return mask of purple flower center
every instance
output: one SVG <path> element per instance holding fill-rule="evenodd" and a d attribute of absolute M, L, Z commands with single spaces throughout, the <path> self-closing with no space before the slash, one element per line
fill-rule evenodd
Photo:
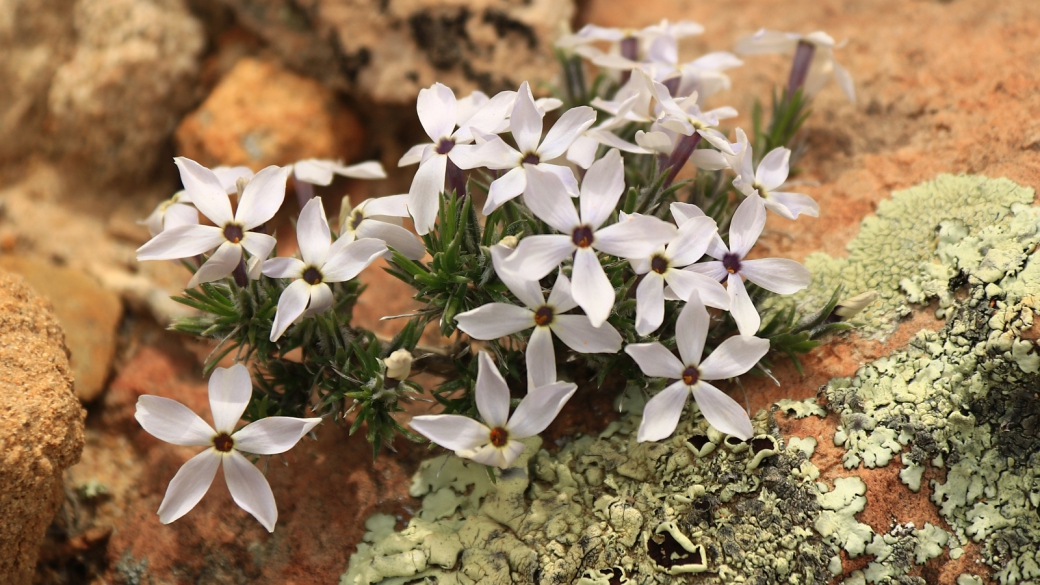
<path fill-rule="evenodd" d="M 232 243 L 237 244 L 241 242 L 244 236 L 244 231 L 241 225 L 229 223 L 223 227 L 223 234 L 226 240 Z"/>
<path fill-rule="evenodd" d="M 444 155 L 448 154 L 452 150 L 455 145 L 455 140 L 448 138 L 444 138 L 439 141 L 436 150 L 437 154 Z"/>
<path fill-rule="evenodd" d="M 669 267 L 669 263 L 668 259 L 661 255 L 654 255 L 651 260 L 651 270 L 659 274 L 663 274 L 667 271 Z"/>
<path fill-rule="evenodd" d="M 524 156 L 522 160 L 522 164 L 529 164 L 536 165 L 540 163 L 540 156 L 536 153 L 529 153 Z"/>
<path fill-rule="evenodd" d="M 731 274 L 735 274 L 739 272 L 741 268 L 741 258 L 736 254 L 732 253 L 728 253 L 723 256 L 722 263 L 727 272 Z"/>
<path fill-rule="evenodd" d="M 318 268 L 312 266 L 306 268 L 303 273 L 302 278 L 304 281 L 311 285 L 316 285 L 322 283 L 323 279 L 323 275 Z"/>
<path fill-rule="evenodd" d="M 362 212 L 358 211 L 353 214 L 350 219 L 350 228 L 355 231 L 360 225 L 365 218 Z"/>
<path fill-rule="evenodd" d="M 554 321 L 554 309 L 548 305 L 543 305 L 536 310 L 534 319 L 537 326 L 548 326 Z"/>
<path fill-rule="evenodd" d="M 222 433 L 213 438 L 213 445 L 216 450 L 223 453 L 229 452 L 233 449 L 234 441 L 230 435 L 226 433 Z"/>
<path fill-rule="evenodd" d="M 689 366 L 683 371 L 682 375 L 682 379 L 684 383 L 688 386 L 692 386 L 696 384 L 699 380 L 700 374 L 698 369 L 694 366 Z"/>
<path fill-rule="evenodd" d="M 593 243 L 593 230 L 587 224 L 574 229 L 572 233 L 572 241 L 575 246 L 581 248 L 588 248 Z"/>
<path fill-rule="evenodd" d="M 509 438 L 509 434 L 507 430 L 501 427 L 492 428 L 490 435 L 490 441 L 493 446 L 501 448 L 505 446 L 508 442 Z"/>

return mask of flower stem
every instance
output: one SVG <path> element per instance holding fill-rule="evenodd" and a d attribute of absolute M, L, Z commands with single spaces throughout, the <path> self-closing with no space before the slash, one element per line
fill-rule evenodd
<path fill-rule="evenodd" d="M 238 264 L 232 273 L 235 283 L 240 287 L 244 287 L 248 285 L 249 280 L 247 275 L 244 254 Z"/>
<path fill-rule="evenodd" d="M 293 179 L 293 183 L 297 196 L 299 207 L 302 209 L 314 196 L 314 190 L 312 184 L 297 179 L 294 174 Z"/>
<path fill-rule="evenodd" d="M 626 37 L 620 41 L 620 50 L 621 56 L 631 61 L 635 61 L 638 59 L 639 39 L 634 37 Z M 631 76 L 631 71 L 623 71 L 621 75 L 620 85 L 627 83 Z"/>
<path fill-rule="evenodd" d="M 796 50 L 793 61 L 788 83 L 788 95 L 792 95 L 804 86 L 810 66 L 812 62 L 815 51 L 815 46 L 811 43 L 804 41 L 799 41 Z"/>
<path fill-rule="evenodd" d="M 668 174 L 664 184 L 665 188 L 669 187 L 674 181 L 678 173 L 688 160 L 701 140 L 701 135 L 695 131 L 689 136 L 684 135 L 680 137 L 665 165 L 668 170 Z"/>
<path fill-rule="evenodd" d="M 456 198 L 461 199 L 466 196 L 466 185 L 464 173 L 450 158 L 447 159 L 446 173 L 450 190 L 454 191 Z"/>

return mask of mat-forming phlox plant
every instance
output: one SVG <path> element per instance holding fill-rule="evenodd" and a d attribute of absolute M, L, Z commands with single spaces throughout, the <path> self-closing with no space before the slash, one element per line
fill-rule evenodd
<path fill-rule="evenodd" d="M 812 96 L 831 75 L 852 100 L 852 79 L 834 60 L 835 41 L 822 32 L 803 35 L 762 31 L 738 42 L 738 53 L 793 52 L 788 83 L 773 94 L 769 121 L 756 101 L 749 132 L 727 124 L 739 115 L 734 108 L 716 103 L 731 84 L 726 72 L 743 61 L 723 50 L 684 63 L 679 56 L 679 39 L 704 32 L 700 24 L 663 22 L 637 31 L 588 26 L 556 43 L 562 71 L 553 97 L 536 99 L 529 82 L 490 97 L 478 91 L 461 98 L 439 82 L 419 92 L 416 113 L 430 141 L 408 149 L 398 166 L 418 165 L 408 193 L 352 202 L 344 198 L 331 225 L 325 211 L 336 207 L 315 196 L 315 186 L 330 186 L 337 175 L 361 179 L 386 178 L 382 165 L 307 159 L 286 167 L 208 169 L 187 158 L 175 158 L 184 188 L 145 220 L 153 238 L 138 250 L 139 260 L 180 260 L 193 274 L 179 302 L 198 310 L 172 328 L 218 342 L 206 365 L 215 430 L 181 404 L 151 395 L 139 398 L 137 419 L 149 433 L 174 444 L 207 447 L 174 476 L 158 514 L 164 524 L 183 516 L 201 499 L 221 463 L 234 501 L 272 531 L 277 517 L 273 495 L 254 459 L 289 450 L 323 418 L 351 421 L 351 434 L 364 427 L 375 452 L 398 436 L 432 442 L 492 468 L 509 468 L 526 447 L 520 440 L 544 431 L 580 386 L 599 392 L 634 392 L 647 398 L 637 440 L 659 441 L 673 434 L 690 396 L 712 427 L 746 441 L 753 432 L 747 409 L 714 385 L 746 374 L 765 375 L 778 354 L 793 359 L 815 347 L 817 336 L 846 326 L 850 311 L 836 312 L 838 290 L 826 306 L 804 307 L 766 300 L 806 288 L 811 274 L 794 260 L 762 257 L 754 250 L 770 212 L 791 220 L 819 214 L 818 204 L 787 181 L 805 145 L 797 138 Z M 404 321 L 397 336 L 386 339 L 352 323 L 352 310 L 363 289 L 357 276 L 378 260 L 386 271 L 412 287 L 422 307 L 410 314 L 385 316 Z M 283 205 L 297 210 L 294 256 L 277 256 L 272 219 Z M 428 391 L 441 412 L 414 417 L 407 429 L 393 415 Z M 432 372 L 442 381 L 427 390 L 410 378 L 416 372 Z M 445 337 L 441 344 L 419 345 L 423 333 Z M 236 364 L 227 370 L 215 366 L 230 355 Z M 285 203 L 288 186 L 297 196 Z"/>

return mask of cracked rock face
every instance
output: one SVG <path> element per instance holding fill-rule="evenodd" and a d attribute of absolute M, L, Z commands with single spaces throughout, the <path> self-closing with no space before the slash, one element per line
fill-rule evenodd
<path fill-rule="evenodd" d="M 560 32 L 560 23 L 569 22 L 575 8 L 570 0 L 534 0 L 505 3 L 498 0 L 476 0 L 464 3 L 447 0 L 382 0 L 378 2 L 323 0 L 305 3 L 282 0 L 260 3 L 249 0 L 220 0 L 233 9 L 240 22 L 271 44 L 286 64 L 337 89 L 352 91 L 376 102 L 405 104 L 413 102 L 420 89 L 440 81 L 464 95 L 475 89 L 491 92 L 507 89 L 515 90 L 523 80 L 530 80 L 535 88 L 540 81 L 548 81 L 557 68 L 551 45 Z"/>
<path fill-rule="evenodd" d="M 47 302 L 32 291 L 21 277 L 0 271 L 0 470 L 0 583 L 31 583 L 39 545 L 46 529 L 64 499 L 62 476 L 65 469 L 79 461 L 84 442 L 84 411 L 74 393 L 63 332 Z"/>

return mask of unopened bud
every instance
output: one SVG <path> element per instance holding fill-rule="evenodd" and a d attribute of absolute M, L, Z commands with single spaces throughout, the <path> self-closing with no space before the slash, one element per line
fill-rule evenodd
<path fill-rule="evenodd" d="M 849 319 L 857 314 L 877 299 L 878 294 L 875 290 L 870 290 L 840 302 L 834 309 L 833 314 L 842 319 Z"/>
<path fill-rule="evenodd" d="M 238 196 L 239 200 L 241 200 L 245 188 L 249 181 L 249 179 L 245 177 L 238 177 L 235 182 Z"/>
<path fill-rule="evenodd" d="M 390 354 L 385 360 L 386 370 L 386 377 L 399 380 L 404 380 L 410 375 L 413 358 L 412 354 L 406 349 L 398 349 Z"/>
<path fill-rule="evenodd" d="M 519 240 L 516 236 L 512 235 L 508 235 L 504 237 L 499 241 L 500 245 L 510 248 L 516 248 Z"/>

